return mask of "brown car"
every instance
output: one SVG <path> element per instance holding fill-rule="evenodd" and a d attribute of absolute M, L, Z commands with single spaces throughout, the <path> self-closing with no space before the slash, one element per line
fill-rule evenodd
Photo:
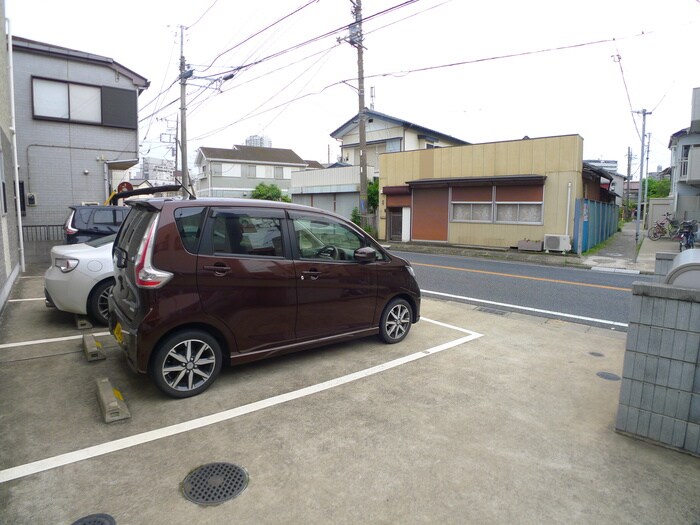
<path fill-rule="evenodd" d="M 129 363 L 140 373 L 149 373 L 159 388 L 168 395 L 181 398 L 196 395 L 208 388 L 220 372 L 224 359 L 232 365 L 337 342 L 378 334 L 387 344 L 402 341 L 420 314 L 420 292 L 410 263 L 384 250 L 377 242 L 352 223 L 336 215 L 309 207 L 284 203 L 242 199 L 151 199 L 127 203 L 132 207 L 114 242 L 115 283 L 109 302 L 111 332 L 126 352 Z"/>

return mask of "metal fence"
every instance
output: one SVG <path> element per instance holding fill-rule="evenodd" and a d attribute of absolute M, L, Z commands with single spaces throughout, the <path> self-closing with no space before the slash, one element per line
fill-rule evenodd
<path fill-rule="evenodd" d="M 617 232 L 619 217 L 619 207 L 611 203 L 606 203 L 584 199 L 578 199 L 576 202 L 573 249 L 576 253 L 580 254 L 601 243 Z"/>
<path fill-rule="evenodd" d="M 22 228 L 23 238 L 24 242 L 41 241 L 60 241 L 64 239 L 63 225 L 23 225 Z"/>

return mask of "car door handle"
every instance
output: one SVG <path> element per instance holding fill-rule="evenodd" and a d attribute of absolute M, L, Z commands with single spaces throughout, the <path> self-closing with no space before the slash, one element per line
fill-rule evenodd
<path fill-rule="evenodd" d="M 231 272 L 231 268 L 223 264 L 217 264 L 213 265 L 206 265 L 202 268 L 207 271 L 211 271 L 217 276 L 223 276 Z"/>
<path fill-rule="evenodd" d="M 301 280 L 305 280 L 305 278 L 309 278 L 311 280 L 316 280 L 321 276 L 322 272 L 315 270 L 308 270 L 310 271 L 306 271 L 302 272 L 301 276 Z"/>

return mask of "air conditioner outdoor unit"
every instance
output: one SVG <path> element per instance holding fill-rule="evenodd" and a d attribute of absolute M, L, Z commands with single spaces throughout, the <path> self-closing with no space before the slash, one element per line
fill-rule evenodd
<path fill-rule="evenodd" d="M 544 234 L 544 248 L 545 252 L 552 251 L 569 252 L 571 249 L 570 237 L 567 235 L 560 235 Z"/>

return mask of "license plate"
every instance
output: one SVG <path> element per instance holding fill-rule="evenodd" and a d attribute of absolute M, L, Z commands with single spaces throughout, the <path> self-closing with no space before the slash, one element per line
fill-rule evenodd
<path fill-rule="evenodd" d="M 115 338 L 120 345 L 122 345 L 124 340 L 121 326 L 119 322 L 117 322 L 113 330 L 113 334 Z"/>

